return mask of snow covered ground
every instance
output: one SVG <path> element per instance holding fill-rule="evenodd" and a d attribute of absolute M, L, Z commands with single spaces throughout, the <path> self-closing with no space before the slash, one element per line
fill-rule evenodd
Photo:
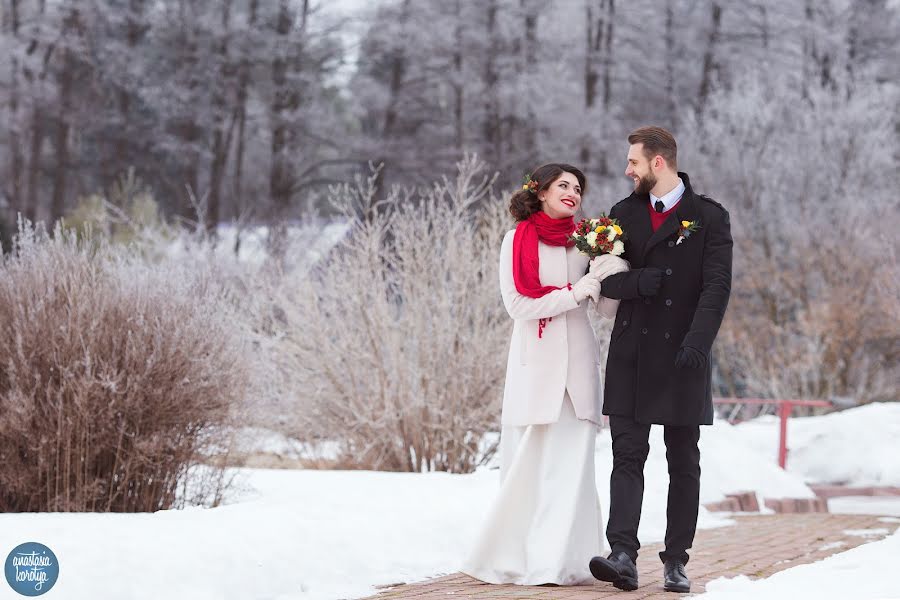
<path fill-rule="evenodd" d="M 306 265 L 314 263 L 326 255 L 328 251 L 341 241 L 349 230 L 350 224 L 340 219 L 320 219 L 289 225 L 286 231 L 288 248 L 286 253 L 292 265 Z M 217 242 L 213 251 L 218 258 L 259 267 L 271 256 L 268 246 L 269 232 L 268 226 L 252 226 L 239 230 L 235 225 L 222 223 L 217 228 Z M 177 238 L 167 241 L 161 248 L 169 259 L 176 260 L 196 254 L 197 250 L 193 240 L 189 238 Z M 236 244 L 239 250 L 235 255 Z"/>
<path fill-rule="evenodd" d="M 900 517 L 900 497 L 896 496 L 850 496 L 844 497 L 829 498 L 828 503 L 829 511 L 836 514 L 860 514 L 883 515 Z"/>
<path fill-rule="evenodd" d="M 900 580 L 896 576 L 896 565 L 900 552 L 900 530 L 896 530 L 894 534 L 880 541 L 869 543 L 829 557 L 819 562 L 798 566 L 775 574 L 765 579 L 751 580 L 745 576 L 728 579 L 722 578 L 707 583 L 706 593 L 693 597 L 705 600 L 745 600 L 761 598 L 768 600 L 794 600 L 813 597 L 817 600 L 896 600 L 900 597 Z"/>
<path fill-rule="evenodd" d="M 810 484 L 840 483 L 855 486 L 900 486 L 900 453 L 895 450 L 897 441 L 900 437 L 900 402 L 888 403 L 875 403 L 817 417 L 791 418 L 788 422 L 787 443 L 788 447 L 787 470 Z M 766 416 L 737 425 L 733 429 L 734 438 L 775 461 L 779 432 L 778 417 Z"/>
<path fill-rule="evenodd" d="M 38 541 L 52 548 L 60 562 L 60 577 L 51 593 L 67 600 L 131 599 L 238 600 L 336 599 L 373 594 L 375 584 L 419 579 L 453 568 L 475 528 L 469 517 L 492 492 L 493 475 L 455 476 L 441 473 L 423 474 L 252 469 L 241 471 L 241 489 L 235 490 L 230 504 L 216 508 L 163 511 L 151 514 L 0 514 L 0 537 L 4 554 L 23 541 Z M 11 598 L 15 595 L 4 583 L 0 588 L 0 598 Z"/>
<path fill-rule="evenodd" d="M 878 403 L 811 418 L 792 418 L 789 422 L 787 473 L 810 483 L 837 483 L 855 486 L 900 486 L 900 454 L 896 450 L 896 440 L 900 438 L 900 403 Z M 822 561 L 789 569 L 762 580 L 751 580 L 744 576 L 728 579 L 717 579 L 707 585 L 707 593 L 696 597 L 706 600 L 725 600 L 759 598 L 770 600 L 805 598 L 821 600 L 900 600 L 900 580 L 896 576 L 896 562 L 900 554 L 900 529 L 891 536 L 844 552 L 835 547 L 836 554 Z M 883 519 L 887 531 L 896 530 L 900 520 L 900 497 L 875 496 L 871 497 L 841 497 L 828 499 L 829 511 L 838 513 L 893 515 Z M 779 429 L 778 418 L 763 417 L 732 427 L 734 438 L 760 455 L 768 454 L 774 459 Z"/>
<path fill-rule="evenodd" d="M 238 485 L 221 508 L 162 511 L 152 514 L 0 514 L 0 538 L 9 549 L 24 541 L 38 541 L 49 546 L 60 560 L 60 579 L 53 591 L 61 598 L 80 600 L 104 598 L 97 582 L 114 576 L 118 584 L 104 597 L 127 599 L 187 598 L 192 599 L 333 599 L 364 596 L 374 592 L 374 585 L 417 580 L 456 570 L 475 534 L 498 485 L 498 470 L 486 468 L 469 475 L 247 469 L 239 470 Z M 754 459 L 752 453 L 729 441 L 731 426 L 723 424 L 704 430 L 703 501 L 715 500 L 734 488 L 782 490 L 787 494 L 809 494 L 808 489 L 766 460 Z M 640 534 L 645 543 L 663 539 L 667 478 L 661 430 L 653 432 L 646 474 L 647 489 Z M 598 486 L 604 506 L 608 506 L 608 475 L 611 464 L 609 433 L 603 430 L 597 445 Z M 714 527 L 731 523 L 727 518 L 700 510 L 699 527 Z M 284 441 L 267 440 L 264 447 L 282 447 Z"/>
<path fill-rule="evenodd" d="M 55 597 L 70 600 L 182 599 L 331 600 L 374 594 L 376 585 L 413 581 L 456 571 L 498 486 L 498 469 L 486 468 L 469 475 L 249 469 L 238 469 L 238 483 L 223 506 L 212 509 L 195 508 L 139 514 L 0 514 L 0 551 L 28 540 L 48 544 L 60 561 L 60 579 L 52 591 Z M 812 497 L 796 469 L 784 473 L 774 462 L 774 446 L 763 427 L 733 426 L 723 422 L 702 430 L 702 502 L 720 500 L 728 492 L 756 490 L 764 497 Z M 661 428 L 654 428 L 645 474 L 646 488 L 640 536 L 646 544 L 663 539 L 667 476 Z M 868 444 L 858 453 L 859 440 L 844 437 L 841 419 L 819 417 L 838 431 L 826 436 L 797 434 L 791 442 L 798 454 L 804 438 L 834 454 L 853 457 L 861 469 L 877 455 L 885 472 L 894 458 L 893 442 L 869 431 L 865 434 L 882 442 L 880 449 Z M 830 569 L 854 577 L 865 568 L 882 569 L 884 554 L 897 556 L 897 535 L 884 542 L 881 555 L 873 549 L 850 552 Z M 607 507 L 611 456 L 609 432 L 605 430 L 597 437 L 597 481 L 603 507 Z M 865 499 L 870 502 L 847 500 L 842 508 L 852 512 L 880 512 L 889 499 Z M 717 583 L 709 593 L 742 594 L 745 587 L 765 584 L 739 580 Z M 700 510 L 699 528 L 728 525 L 728 516 Z M 287 440 L 261 439 L 261 446 L 270 450 L 291 448 Z M 876 414 L 876 430 L 892 428 L 893 414 Z M 813 570 L 780 577 L 822 579 L 818 566 Z M 720 597 L 769 597 L 768 587 L 757 593 L 755 586 L 750 594 Z M 0 599 L 17 597 L 8 586 L 0 586 Z M 840 468 L 850 472 L 850 458 L 842 459 Z M 835 436 L 852 446 L 844 447 L 830 441 Z M 879 598 L 846 593 L 841 598 Z M 791 578 L 784 585 L 802 585 Z"/>

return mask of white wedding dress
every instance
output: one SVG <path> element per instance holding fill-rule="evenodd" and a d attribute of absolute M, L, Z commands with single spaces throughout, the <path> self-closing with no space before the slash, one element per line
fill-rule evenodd
<path fill-rule="evenodd" d="M 605 554 L 601 508 L 595 481 L 594 456 L 597 425 L 577 418 L 568 394 L 566 392 L 558 422 L 520 427 L 504 426 L 501 432 L 501 485 L 474 546 L 462 566 L 462 572 L 482 581 L 499 584 L 538 585 L 548 583 L 575 585 L 594 581 L 588 568 L 590 557 Z"/>

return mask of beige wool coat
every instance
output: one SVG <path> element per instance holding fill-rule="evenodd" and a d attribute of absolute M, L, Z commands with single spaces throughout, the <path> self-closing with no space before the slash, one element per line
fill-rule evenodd
<path fill-rule="evenodd" d="M 567 388 L 578 418 L 600 424 L 602 411 L 600 380 L 600 359 L 598 342 L 588 319 L 587 309 L 590 299 L 577 303 L 573 291 L 565 288 L 568 283 L 576 283 L 588 269 L 589 259 L 574 247 L 550 246 L 539 242 L 539 273 L 541 284 L 562 287 L 539 298 L 532 298 L 518 294 L 513 277 L 512 264 L 514 229 L 505 235 L 501 248 L 499 269 L 500 289 L 505 308 L 514 322 L 508 358 L 502 410 L 502 424 L 516 426 L 552 423 L 558 420 Z M 596 309 L 603 318 L 615 318 L 619 301 L 602 297 Z M 628 270 L 628 262 L 617 258 L 595 275 L 601 280 L 613 273 Z M 538 337 L 538 320 L 547 319 L 542 335 Z"/>

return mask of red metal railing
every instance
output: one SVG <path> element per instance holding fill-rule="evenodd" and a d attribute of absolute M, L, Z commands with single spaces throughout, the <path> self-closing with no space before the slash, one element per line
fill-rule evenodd
<path fill-rule="evenodd" d="M 780 430 L 778 454 L 778 464 L 782 469 L 786 469 L 787 443 L 787 423 L 795 406 L 831 407 L 832 403 L 822 400 L 792 399 L 782 399 L 778 400 L 768 399 L 744 398 L 714 398 L 713 403 L 719 405 L 750 405 L 773 404 L 778 405 L 778 410 L 780 421 Z"/>

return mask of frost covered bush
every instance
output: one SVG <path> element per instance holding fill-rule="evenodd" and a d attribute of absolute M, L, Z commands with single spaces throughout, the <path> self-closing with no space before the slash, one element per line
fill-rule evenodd
<path fill-rule="evenodd" d="M 735 244 L 733 293 L 716 348 L 720 395 L 773 398 L 826 398 L 845 396 L 860 402 L 898 400 L 896 383 L 900 374 L 900 326 L 896 317 L 898 266 L 896 255 L 898 240 L 894 230 L 900 174 L 896 168 L 897 151 L 896 110 L 900 92 L 898 86 L 860 87 L 852 94 L 833 94 L 826 90 L 804 91 L 776 78 L 761 79 L 751 75 L 712 96 L 706 120 L 685 127 L 686 169 L 696 177 L 698 187 L 723 203 L 730 211 Z"/>
<path fill-rule="evenodd" d="M 14 252 L 3 260 L 0 280 L 0 511 L 156 511 L 188 502 L 216 503 L 226 483 L 221 469 L 194 469 L 214 442 L 218 450 L 252 379 L 243 358 L 240 330 L 232 325 L 219 285 L 207 270 L 152 266 L 101 240 L 81 239 L 73 232 L 57 228 L 52 237 L 27 225 L 20 232 Z"/>
<path fill-rule="evenodd" d="M 351 224 L 349 232 L 332 252 L 309 271 L 287 273 L 273 292 L 276 308 L 271 321 L 277 332 L 281 370 L 298 400 L 294 431 L 306 440 L 335 440 L 335 464 L 345 467 L 407 471 L 440 470 L 466 473 L 493 451 L 481 446 L 484 431 L 497 428 L 511 323 L 503 307 L 498 290 L 498 253 L 503 234 L 510 225 L 505 201 L 491 196 L 491 182 L 474 158 L 461 162 L 459 176 L 423 190 L 395 190 L 385 201 L 374 201 L 376 177 L 334 190 L 334 200 Z"/>

